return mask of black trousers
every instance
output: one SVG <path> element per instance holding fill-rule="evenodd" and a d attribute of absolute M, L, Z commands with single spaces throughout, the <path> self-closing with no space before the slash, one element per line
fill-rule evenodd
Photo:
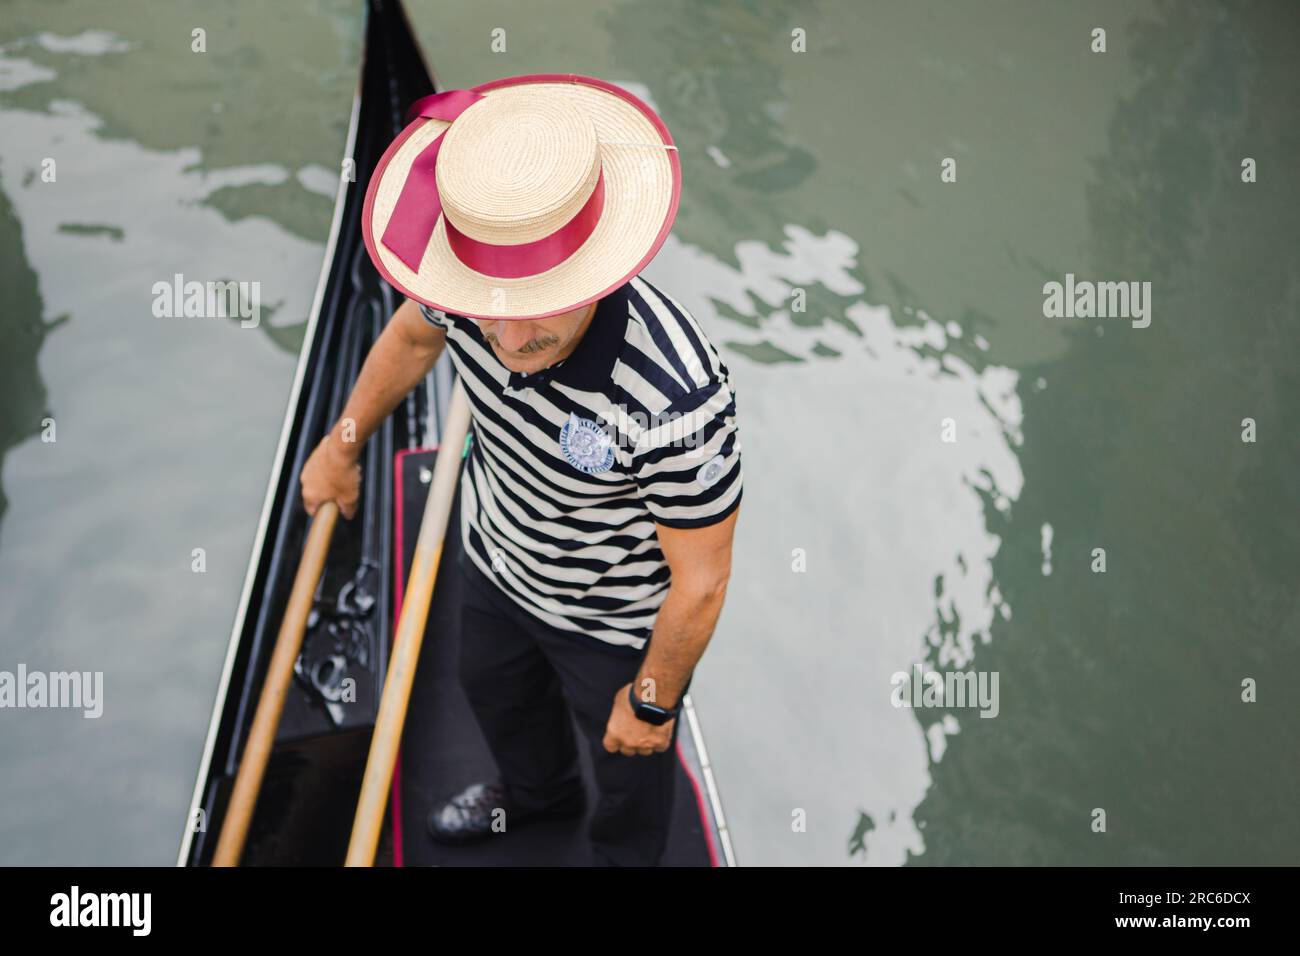
<path fill-rule="evenodd" d="M 521 609 L 462 552 L 459 563 L 464 581 L 459 667 L 461 682 L 496 762 L 514 811 L 531 811 L 559 804 L 583 788 L 577 746 L 588 746 L 600 795 L 588 833 L 597 865 L 652 866 L 658 864 L 666 846 L 674 797 L 677 732 L 682 719 L 673 722 L 672 745 L 664 753 L 630 756 L 606 751 L 602 743 L 617 691 L 635 679 L 643 651 L 604 645 L 593 637 L 551 627 Z M 574 735 L 570 711 L 581 729 L 581 742 Z"/>

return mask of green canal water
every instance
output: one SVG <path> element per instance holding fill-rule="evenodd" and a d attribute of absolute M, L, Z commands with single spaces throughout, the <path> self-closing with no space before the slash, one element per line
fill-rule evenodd
<path fill-rule="evenodd" d="M 646 275 L 692 310 L 722 350 L 736 380 L 747 482 L 728 606 L 692 688 L 741 864 L 1278 864 L 1300 859 L 1300 695 L 1300 240 L 1299 7 L 1291 3 L 585 2 L 408 2 L 413 22 L 444 87 L 545 70 L 595 74 L 625 84 L 660 110 L 681 148 L 685 192 L 674 232 Z M 104 712 L 0 709 L 0 863 L 170 863 L 177 848 L 328 225 L 360 48 L 360 4 L 342 0 L 285 3 L 8 0 L 0 31 L 0 669 L 103 671 Z M 263 321 L 154 318 L 151 287 L 174 276 L 261 282 Z M 1082 280 L 1150 283 L 1150 326 L 1119 318 L 1045 317 L 1045 283 Z M 894 675 L 917 668 L 997 675 L 996 717 L 969 707 L 895 707 Z M 208 53 L 190 52 L 195 27 L 207 30 Z"/>

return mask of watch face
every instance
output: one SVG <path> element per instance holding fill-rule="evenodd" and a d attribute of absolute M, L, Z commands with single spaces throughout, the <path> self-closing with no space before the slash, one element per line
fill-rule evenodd
<path fill-rule="evenodd" d="M 655 725 L 662 725 L 672 718 L 672 714 L 654 705 L 642 702 L 638 702 L 634 712 L 639 719 Z"/>
<path fill-rule="evenodd" d="M 657 705 L 642 701 L 636 698 L 629 687 L 629 700 L 632 705 L 634 715 L 641 720 L 656 725 L 662 725 L 675 718 L 676 713 L 665 709 Z"/>

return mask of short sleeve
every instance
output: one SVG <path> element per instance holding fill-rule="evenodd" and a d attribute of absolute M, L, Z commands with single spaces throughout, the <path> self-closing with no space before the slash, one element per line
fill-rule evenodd
<path fill-rule="evenodd" d="M 424 304 L 420 304 L 419 309 L 426 322 L 438 328 L 445 330 L 449 328 L 450 322 L 447 313 L 439 309 L 436 309 Z"/>
<path fill-rule="evenodd" d="M 729 384 L 719 381 L 694 391 L 677 400 L 648 423 L 637 442 L 631 466 L 640 497 L 657 523 L 676 528 L 704 527 L 722 521 L 739 505 L 742 489 L 741 445 L 736 420 L 735 398 Z"/>

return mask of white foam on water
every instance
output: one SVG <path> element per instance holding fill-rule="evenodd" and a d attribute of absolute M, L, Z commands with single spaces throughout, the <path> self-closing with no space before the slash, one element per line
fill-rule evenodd
<path fill-rule="evenodd" d="M 781 249 L 750 240 L 736 245 L 738 269 L 671 237 L 645 274 L 692 312 L 722 352 L 736 382 L 745 478 L 731 583 L 723 618 L 692 685 L 694 694 L 741 865 L 845 864 L 863 861 L 847 850 L 861 812 L 875 823 L 866 840 L 866 863 L 896 866 L 925 848 L 913 815 L 931 783 L 930 768 L 960 724 L 891 705 L 891 676 L 920 662 L 962 668 L 974 658 L 996 616 L 1010 616 L 993 580 L 991 562 L 1001 542 L 987 529 L 980 488 L 1010 508 L 1024 483 L 1016 453 L 1021 415 L 1015 370 L 989 364 L 980 371 L 946 350 L 954 330 L 918 311 L 919 325 L 897 326 L 888 309 L 859 299 L 844 310 L 862 335 L 832 321 L 804 328 L 786 310 L 793 289 L 818 284 L 845 297 L 865 291 L 851 273 L 860 252 L 853 238 L 833 231 L 821 237 L 793 224 Z M 805 361 L 765 364 L 750 360 L 723 343 L 766 341 Z M 719 315 L 718 302 L 761 323 L 753 329 Z M 956 422 L 957 442 L 941 442 L 941 422 Z M 806 551 L 807 573 L 791 571 L 795 548 Z M 791 832 L 794 811 L 806 811 L 808 832 Z M 937 621 L 960 614 L 960 626 L 943 635 Z M 838 350 L 839 358 L 814 354 L 817 342 Z"/>

